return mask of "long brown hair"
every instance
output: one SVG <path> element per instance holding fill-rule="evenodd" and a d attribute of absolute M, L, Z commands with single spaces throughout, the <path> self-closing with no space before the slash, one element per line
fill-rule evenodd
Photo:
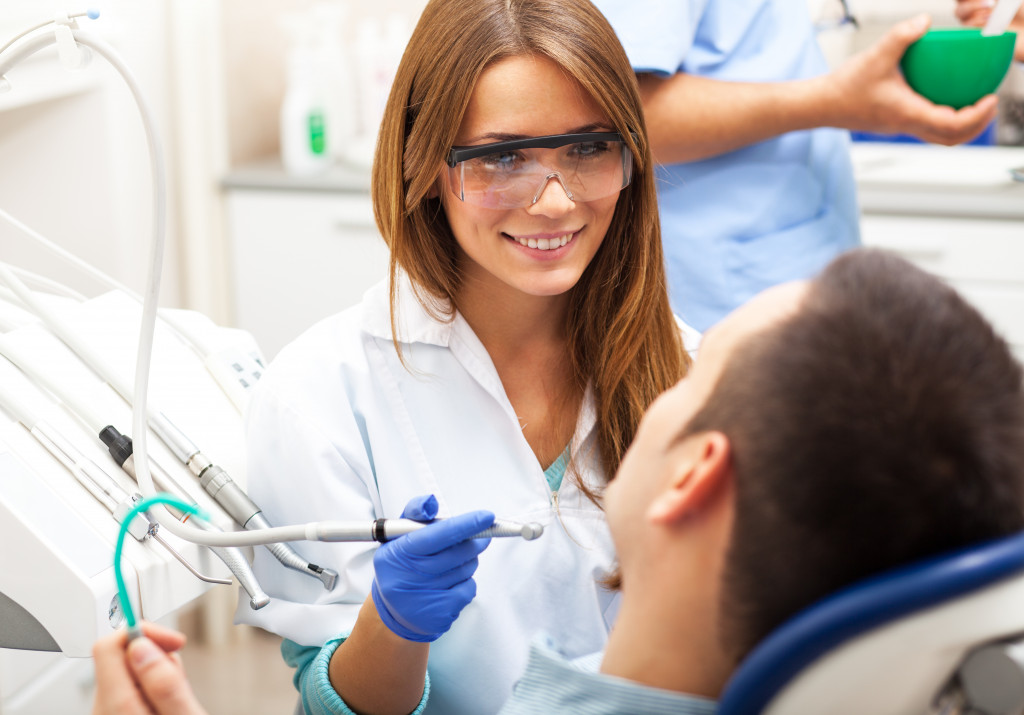
<path fill-rule="evenodd" d="M 457 309 L 460 280 L 456 257 L 456 243 L 436 195 L 437 175 L 455 138 L 479 75 L 492 63 L 509 56 L 543 55 L 557 64 L 592 96 L 633 152 L 634 172 L 630 185 L 621 192 L 610 227 L 596 255 L 571 293 L 567 332 L 577 387 L 593 386 L 597 408 L 598 445 L 605 473 L 611 478 L 634 435 L 641 417 L 652 399 L 683 376 L 690 365 L 668 302 L 651 155 L 635 76 L 610 24 L 588 0 L 432 0 L 426 7 L 402 58 L 380 127 L 373 170 L 372 193 L 376 222 L 390 249 L 391 318 L 394 333 L 399 270 L 408 275 L 426 309 L 436 311 L 436 301 Z"/>

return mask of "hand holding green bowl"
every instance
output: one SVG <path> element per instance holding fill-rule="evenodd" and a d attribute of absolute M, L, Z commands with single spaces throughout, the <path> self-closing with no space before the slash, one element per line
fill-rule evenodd
<path fill-rule="evenodd" d="M 901 66 L 905 79 L 912 89 L 934 103 L 959 109 L 971 105 L 997 89 L 1009 68 L 1013 55 L 1016 36 L 1015 32 L 1006 32 L 1000 35 L 983 36 L 979 28 L 932 29 L 909 47 L 901 60 Z"/>

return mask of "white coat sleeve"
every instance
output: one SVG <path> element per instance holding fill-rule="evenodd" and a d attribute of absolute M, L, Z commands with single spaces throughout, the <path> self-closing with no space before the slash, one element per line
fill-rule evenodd
<path fill-rule="evenodd" d="M 344 379 L 325 379 L 324 371 L 297 360 L 268 370 L 255 393 L 247 414 L 247 490 L 272 526 L 323 521 L 352 521 L 369 522 L 378 517 L 380 507 L 372 464 L 358 414 L 351 402 Z M 312 576 L 284 567 L 265 547 L 255 547 L 253 568 L 258 579 L 272 601 L 260 611 L 251 611 L 241 598 L 235 620 L 256 625 L 302 645 L 321 647 L 327 640 L 349 633 L 372 583 L 374 543 L 291 542 L 291 547 L 309 562 L 336 570 L 340 576 L 331 592 Z"/>

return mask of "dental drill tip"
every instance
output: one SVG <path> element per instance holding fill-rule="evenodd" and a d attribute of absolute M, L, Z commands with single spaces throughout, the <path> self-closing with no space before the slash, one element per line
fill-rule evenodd
<path fill-rule="evenodd" d="M 250 606 L 252 610 L 258 610 L 270 603 L 270 597 L 265 594 L 260 594 L 257 596 L 253 596 L 250 600 Z"/>
<path fill-rule="evenodd" d="M 542 535 L 544 530 L 542 525 L 535 522 L 530 522 L 522 525 L 520 534 L 524 540 L 532 540 L 536 539 Z"/>
<path fill-rule="evenodd" d="M 495 520 L 494 524 L 489 528 L 475 535 L 474 538 L 519 537 L 525 540 L 532 540 L 538 538 L 543 532 L 543 528 L 541 524 L 534 522 L 524 524 L 501 520 Z"/>
<path fill-rule="evenodd" d="M 379 519 L 368 527 L 362 527 L 357 529 L 339 530 L 335 529 L 330 532 L 331 536 L 321 540 L 342 541 L 355 541 L 374 540 L 382 543 L 419 530 L 427 526 L 427 523 L 401 519 Z M 515 537 L 531 540 L 538 538 L 543 532 L 543 526 L 535 521 L 527 524 L 496 519 L 491 526 L 471 536 L 476 539 Z"/>
<path fill-rule="evenodd" d="M 335 570 L 329 568 L 321 567 L 315 564 L 310 563 L 308 566 L 309 570 L 313 572 L 317 578 L 321 580 L 326 590 L 332 590 L 336 582 L 338 574 Z"/>

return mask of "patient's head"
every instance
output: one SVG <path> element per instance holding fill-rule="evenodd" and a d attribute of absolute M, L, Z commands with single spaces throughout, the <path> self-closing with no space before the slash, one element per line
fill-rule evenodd
<path fill-rule="evenodd" d="M 681 506 L 672 537 L 705 527 L 693 515 L 719 499 L 724 516 L 717 520 L 722 556 L 713 566 L 720 579 L 718 618 L 726 656 L 735 662 L 778 625 L 813 602 L 863 577 L 934 554 L 1024 529 L 1024 399 L 1021 370 L 1006 345 L 979 314 L 945 284 L 896 257 L 877 251 L 856 251 L 836 260 L 814 282 L 781 287 L 761 296 L 709 332 L 690 378 L 668 392 L 650 411 L 626 460 L 608 501 L 609 518 L 619 547 L 625 590 L 629 590 L 628 562 L 652 537 L 630 538 L 640 515 L 665 515 L 673 509 L 664 484 L 652 475 L 691 459 L 689 495 L 677 489 Z M 701 471 L 719 469 L 727 477 L 710 480 L 700 495 Z"/>
<path fill-rule="evenodd" d="M 689 431 L 722 430 L 732 442 L 735 467 L 735 522 L 726 561 L 723 621 L 729 641 L 739 656 L 801 608 L 857 579 L 925 556 L 1015 532 L 1024 527 L 1022 481 L 1024 470 L 1024 406 L 1021 369 L 988 323 L 951 288 L 900 259 L 878 252 L 861 252 L 838 259 L 812 284 L 797 313 L 785 322 L 750 338 L 731 358 L 709 402 L 691 422 Z"/>

